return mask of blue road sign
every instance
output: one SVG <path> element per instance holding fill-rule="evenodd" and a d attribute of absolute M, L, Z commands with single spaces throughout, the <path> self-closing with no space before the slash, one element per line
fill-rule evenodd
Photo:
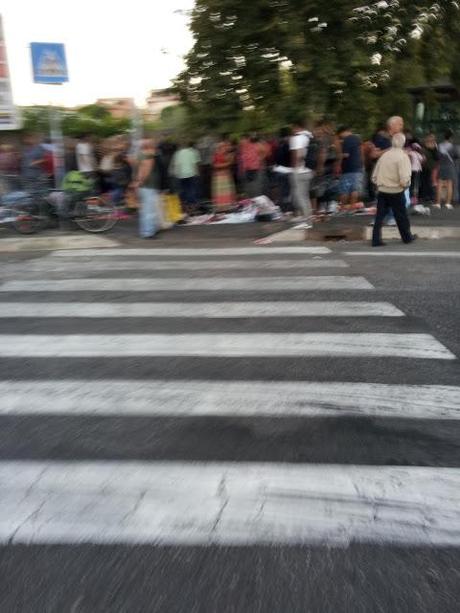
<path fill-rule="evenodd" d="M 59 43 L 44 43 L 32 42 L 31 47 L 33 74 L 34 82 L 44 84 L 60 84 L 68 81 L 68 75 L 65 51 L 64 45 Z"/>

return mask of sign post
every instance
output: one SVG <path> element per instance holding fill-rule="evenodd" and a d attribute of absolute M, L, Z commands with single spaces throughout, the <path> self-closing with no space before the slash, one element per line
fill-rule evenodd
<path fill-rule="evenodd" d="M 59 43 L 47 43 L 33 42 L 31 45 L 31 50 L 33 74 L 33 79 L 36 84 L 61 85 L 69 80 L 68 73 L 65 50 L 64 45 Z M 50 133 L 53 151 L 55 187 L 59 187 L 65 173 L 65 164 L 64 145 L 59 112 L 50 103 Z"/>
<path fill-rule="evenodd" d="M 16 130 L 20 128 L 20 121 L 19 114 L 13 102 L 12 93 L 6 48 L 3 29 L 2 19 L 0 15 L 0 130 Z"/>

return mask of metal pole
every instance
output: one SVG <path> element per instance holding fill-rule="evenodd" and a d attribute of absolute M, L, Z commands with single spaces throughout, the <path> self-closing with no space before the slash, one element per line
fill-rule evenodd
<path fill-rule="evenodd" d="M 61 186 L 65 171 L 65 162 L 63 137 L 61 127 L 61 118 L 58 109 L 55 109 L 50 103 L 49 111 L 50 134 L 53 154 L 54 180 L 55 187 L 57 190 Z"/>

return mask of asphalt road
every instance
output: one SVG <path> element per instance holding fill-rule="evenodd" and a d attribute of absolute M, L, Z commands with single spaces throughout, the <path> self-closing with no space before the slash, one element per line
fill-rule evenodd
<path fill-rule="evenodd" d="M 407 247 L 396 244 L 375 254 L 366 245 L 328 244 L 330 253 L 276 253 L 265 247 L 257 256 L 237 250 L 255 246 L 241 237 L 216 244 L 208 255 L 157 254 L 162 240 L 145 243 L 145 255 L 129 255 L 130 243 L 109 257 L 97 252 L 1 254 L 0 267 L 0 611 L 8 613 L 140 613 L 457 612 L 460 594 L 460 249 L 455 242 L 432 241 Z M 366 279 L 369 289 L 330 289 L 298 289 L 296 278 Z M 99 288 L 59 289 L 56 280 L 100 279 Z M 373 303 L 368 314 L 340 316 L 344 303 Z M 328 303 L 328 313 L 296 314 L 298 305 Z M 351 352 L 341 354 L 341 334 L 360 335 Z M 84 310 L 90 306 L 110 304 L 114 314 L 107 318 Z M 210 344 L 183 355 L 199 335 L 205 335 Z M 244 316 L 244 310 L 262 305 L 270 311 L 263 316 Z M 166 356 L 156 349 L 161 338 L 176 348 Z M 142 278 L 143 290 L 127 291 L 125 283 Z M 243 340 L 252 352 L 231 355 Z M 210 242 L 196 240 L 181 247 L 209 247 Z M 46 355 L 57 340 L 62 341 L 59 355 Z M 223 303 L 241 305 L 230 318 Z M 156 289 L 154 283 L 170 281 L 172 290 Z M 255 289 L 253 278 L 268 282 L 265 290 Z M 284 279 L 285 288 L 269 288 L 274 279 Z M 103 286 L 106 279 L 118 280 L 116 290 Z M 128 334 L 137 351 L 126 355 Z M 138 315 L 156 304 L 156 316 Z M 218 255 L 221 247 L 236 249 L 228 255 Z M 119 307 L 138 309 L 122 317 Z M 215 279 L 219 289 L 209 289 L 208 280 Z M 63 311 L 57 317 L 52 311 L 58 304 Z M 207 317 L 190 311 L 199 306 Z M 229 289 L 236 279 L 241 289 Z M 281 306 L 293 302 L 290 313 Z"/>

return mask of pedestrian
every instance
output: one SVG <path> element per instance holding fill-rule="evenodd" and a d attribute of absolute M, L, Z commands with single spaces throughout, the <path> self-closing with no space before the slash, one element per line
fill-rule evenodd
<path fill-rule="evenodd" d="M 21 162 L 19 154 L 13 145 L 7 144 L 2 144 L 0 147 L 0 194 L 4 194 L 19 189 L 20 187 L 18 180 L 20 173 Z"/>
<path fill-rule="evenodd" d="M 78 171 L 78 165 L 76 157 L 76 145 L 74 139 L 67 137 L 64 140 L 64 164 L 66 172 L 67 173 L 75 171 Z"/>
<path fill-rule="evenodd" d="M 306 130 L 304 120 L 299 120 L 293 123 L 292 129 L 293 133 L 290 140 L 291 162 L 292 172 L 290 176 L 291 182 L 291 191 L 293 204 L 294 208 L 298 215 L 296 221 L 306 221 L 311 217 L 312 213 L 310 197 L 310 186 L 314 171 L 306 166 L 306 158 L 312 134 Z"/>
<path fill-rule="evenodd" d="M 277 193 L 276 202 L 284 213 L 290 212 L 292 209 L 290 182 L 289 177 L 291 170 L 291 161 L 290 140 L 291 132 L 290 128 L 285 127 L 280 130 L 278 142 L 274 155 L 274 176 L 276 184 L 276 189 Z"/>
<path fill-rule="evenodd" d="M 161 215 L 159 211 L 160 203 L 161 174 L 160 161 L 160 156 L 157 152 L 153 139 L 144 139 L 141 144 L 141 148 L 136 180 L 134 184 L 138 191 L 140 204 L 139 215 L 139 230 L 141 238 L 153 238 L 157 232 L 161 227 Z"/>
<path fill-rule="evenodd" d="M 79 138 L 76 147 L 76 154 L 78 171 L 82 173 L 87 178 L 96 183 L 96 175 L 97 167 L 95 154 L 90 135 L 88 134 L 82 134 Z"/>
<path fill-rule="evenodd" d="M 20 170 L 20 158 L 19 154 L 13 144 L 2 144 L 0 147 L 0 175 L 18 175 Z"/>
<path fill-rule="evenodd" d="M 404 149 L 406 139 L 403 133 L 399 132 L 392 137 L 392 148 L 387 151 L 380 157 L 373 174 L 373 181 L 378 189 L 377 212 L 373 231 L 372 246 L 377 247 L 386 245 L 382 242 L 381 235 L 383 222 L 389 211 L 393 212 L 402 240 L 406 244 L 413 242 L 417 237 L 411 233 L 410 223 L 407 213 L 405 192 L 410 185 L 412 172 L 410 160 Z"/>
<path fill-rule="evenodd" d="M 213 158 L 216 147 L 216 140 L 212 135 L 208 134 L 199 139 L 197 144 L 197 148 L 200 154 L 200 176 L 201 196 L 205 201 L 210 202 L 212 198 L 212 186 L 213 164 Z"/>
<path fill-rule="evenodd" d="M 193 142 L 183 142 L 173 156 L 169 170 L 170 174 L 177 180 L 179 187 L 179 194 L 181 202 L 187 214 L 191 214 L 196 211 L 198 203 L 198 192 L 199 170 L 200 156 Z"/>
<path fill-rule="evenodd" d="M 227 135 L 223 135 L 215 151 L 213 159 L 213 174 L 212 187 L 213 203 L 216 209 L 221 211 L 228 209 L 235 204 L 235 186 L 232 175 L 232 166 L 234 161 L 234 157 L 231 144 Z"/>
<path fill-rule="evenodd" d="M 390 139 L 396 134 L 404 132 L 404 119 L 399 116 L 393 116 L 388 119 L 387 124 L 387 131 Z M 391 141 L 391 146 L 393 146 L 392 139 Z"/>
<path fill-rule="evenodd" d="M 128 150 L 129 145 L 120 138 L 116 140 L 115 149 L 115 154 L 113 160 L 113 168 L 111 180 L 112 184 L 112 189 L 111 196 L 114 203 L 117 207 L 125 203 L 126 193 L 133 177 L 133 169 L 129 161 Z"/>
<path fill-rule="evenodd" d="M 41 144 L 41 140 L 39 136 L 35 134 L 27 134 L 24 138 L 24 147 L 22 153 L 21 175 L 28 188 L 36 188 L 38 183 L 44 183 L 46 180 L 46 175 L 44 169 L 46 158 L 46 152 Z"/>
<path fill-rule="evenodd" d="M 433 204 L 435 201 L 435 185 L 437 186 L 438 177 L 437 179 L 439 163 L 439 155 L 436 137 L 433 133 L 425 135 L 423 150 L 425 161 L 422 167 L 420 197 L 425 204 Z"/>
<path fill-rule="evenodd" d="M 100 183 L 102 193 L 113 191 L 113 178 L 114 160 L 116 153 L 115 138 L 110 138 L 105 140 L 102 144 L 101 152 L 102 156 L 98 167 Z"/>
<path fill-rule="evenodd" d="M 387 121 L 386 128 L 386 139 L 384 135 L 381 141 L 381 148 L 382 152 L 392 147 L 392 137 L 396 134 L 404 132 L 404 128 L 405 126 L 403 117 L 398 116 L 392 116 Z M 390 226 L 396 226 L 397 224 L 396 220 L 391 210 L 390 210 L 389 214 L 384 221 L 385 225 Z M 408 187 L 405 192 L 406 208 L 410 207 L 410 188 Z"/>
<path fill-rule="evenodd" d="M 453 133 L 450 129 L 445 132 L 444 141 L 438 146 L 439 156 L 439 173 L 436 204 L 434 204 L 434 208 L 440 209 L 442 201 L 445 194 L 445 208 L 449 210 L 453 209 L 452 201 L 457 170 L 456 165 L 456 161 L 458 157 L 457 151 L 452 141 Z"/>
<path fill-rule="evenodd" d="M 263 170 L 265 162 L 265 158 L 267 151 L 257 134 L 253 133 L 249 138 L 242 139 L 239 152 L 240 168 L 243 177 L 244 193 L 247 198 L 254 198 L 263 194 Z"/>
<path fill-rule="evenodd" d="M 406 134 L 407 144 L 406 153 L 408 154 L 410 159 L 412 172 L 410 190 L 410 201 L 414 209 L 418 213 L 425 214 L 425 207 L 419 204 L 419 200 L 421 181 L 421 177 L 423 166 L 425 162 L 425 159 L 421 145 L 414 139 L 410 140 Z"/>
<path fill-rule="evenodd" d="M 342 207 L 353 206 L 357 203 L 362 190 L 363 178 L 363 167 L 362 144 L 361 138 L 353 133 L 351 128 L 344 126 L 338 130 L 339 144 L 340 142 L 339 161 L 341 174 L 339 184 L 340 202 Z"/>

